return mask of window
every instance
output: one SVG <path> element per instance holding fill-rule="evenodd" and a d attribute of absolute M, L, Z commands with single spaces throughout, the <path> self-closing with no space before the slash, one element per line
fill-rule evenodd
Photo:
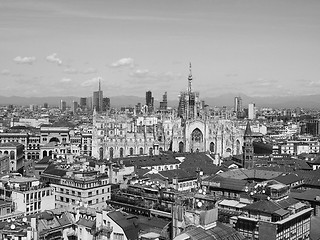
<path fill-rule="evenodd" d="M 124 239 L 124 235 L 121 233 L 114 233 L 114 239 L 117 240 L 123 240 Z"/>

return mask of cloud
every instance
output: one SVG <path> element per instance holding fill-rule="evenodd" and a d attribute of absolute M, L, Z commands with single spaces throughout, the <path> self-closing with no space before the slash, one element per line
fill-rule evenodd
<path fill-rule="evenodd" d="M 62 71 L 65 73 L 70 74 L 74 74 L 78 73 L 78 70 L 77 70 L 73 68 L 67 68 Z"/>
<path fill-rule="evenodd" d="M 149 74 L 150 76 L 150 73 L 148 69 L 142 69 L 144 70 L 138 69 L 135 70 L 129 74 L 131 77 L 143 78 L 148 77 Z"/>
<path fill-rule="evenodd" d="M 255 80 L 245 82 L 245 83 L 247 86 L 256 87 L 274 87 L 278 82 L 279 81 L 275 79 L 271 79 L 257 78 L 259 79 Z"/>
<path fill-rule="evenodd" d="M 90 74 L 97 73 L 97 69 L 93 68 L 88 68 L 83 71 L 81 72 L 84 74 Z"/>
<path fill-rule="evenodd" d="M 64 83 L 73 81 L 69 78 L 63 78 L 59 81 L 61 82 L 65 82 Z"/>
<path fill-rule="evenodd" d="M 131 58 L 123 58 L 111 64 L 111 67 L 118 67 L 131 66 L 131 68 L 134 64 L 134 60 Z"/>
<path fill-rule="evenodd" d="M 56 53 L 54 53 L 46 57 L 46 59 L 48 62 L 57 63 L 59 65 L 63 64 L 62 63 L 62 60 L 58 58 Z"/>
<path fill-rule="evenodd" d="M 95 77 L 97 78 L 93 78 L 85 81 L 80 84 L 82 87 L 88 87 L 93 85 L 97 85 L 98 87 L 97 83 L 99 82 L 99 78 L 101 81 L 101 78 L 99 77 Z"/>
<path fill-rule="evenodd" d="M 160 84 L 160 83 L 169 82 L 174 80 L 179 79 L 183 76 L 182 75 L 178 73 L 168 72 L 151 72 L 147 69 L 137 69 L 128 74 L 130 75 L 129 76 L 136 79 L 137 81 L 135 82 L 142 82 L 140 83 L 150 82 Z"/>
<path fill-rule="evenodd" d="M 7 69 L 3 69 L 1 72 L 2 75 L 10 75 L 10 71 Z"/>
<path fill-rule="evenodd" d="M 16 63 L 21 64 L 33 64 L 33 62 L 37 59 L 34 57 L 24 57 L 18 56 L 13 59 Z"/>
<path fill-rule="evenodd" d="M 320 81 L 306 80 L 304 80 L 301 85 L 306 87 L 313 88 L 315 87 L 316 88 L 320 87 Z"/>

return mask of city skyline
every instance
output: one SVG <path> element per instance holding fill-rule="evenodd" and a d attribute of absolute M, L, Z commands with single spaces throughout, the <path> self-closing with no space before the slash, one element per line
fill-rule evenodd
<path fill-rule="evenodd" d="M 178 93 L 187 89 L 188 65 L 192 61 L 193 89 L 200 92 L 200 97 L 209 97 L 227 93 L 241 93 L 251 96 L 305 95 L 318 93 L 320 86 L 320 45 L 320 19 L 318 15 L 320 8 L 320 2 L 315 0 L 305 1 L 237 1 L 233 0 L 227 1 L 149 1 L 143 0 L 133 1 L 41 1 L 0 1 L 0 78 L 3 85 L 0 91 L 1 96 L 88 96 L 97 89 L 99 76 L 106 96 L 128 95 L 143 96 L 146 91 L 150 90 L 158 101 L 167 90 L 169 99 L 177 99 Z"/>

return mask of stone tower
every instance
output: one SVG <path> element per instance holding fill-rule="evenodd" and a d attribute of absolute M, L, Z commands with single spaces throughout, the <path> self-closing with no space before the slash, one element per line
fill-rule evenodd
<path fill-rule="evenodd" d="M 249 121 L 248 121 L 244 135 L 243 154 L 243 167 L 249 169 L 253 168 L 254 164 L 254 153 L 253 142 L 253 138 Z"/>

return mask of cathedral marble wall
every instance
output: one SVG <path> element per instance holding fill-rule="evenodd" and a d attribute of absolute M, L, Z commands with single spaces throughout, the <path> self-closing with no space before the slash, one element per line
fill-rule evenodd
<path fill-rule="evenodd" d="M 139 123 L 133 119 L 125 118 L 121 118 L 116 121 L 111 117 L 99 118 L 97 115 L 94 119 L 94 126 L 92 138 L 92 155 L 97 158 L 113 158 L 124 157 L 132 155 L 150 155 L 159 154 L 160 151 L 166 151 L 171 150 L 177 152 L 207 152 L 216 153 L 221 156 L 225 156 L 242 153 L 243 137 L 243 130 L 239 128 L 230 120 L 207 120 L 197 119 L 184 121 L 180 118 L 158 121 L 142 121 L 140 116 Z M 149 125 L 143 125 L 149 123 Z"/>

